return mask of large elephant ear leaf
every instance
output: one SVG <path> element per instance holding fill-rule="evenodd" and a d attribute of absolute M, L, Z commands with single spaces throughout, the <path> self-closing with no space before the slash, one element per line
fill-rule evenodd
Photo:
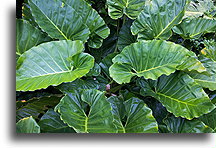
<path fill-rule="evenodd" d="M 180 117 L 186 118 L 190 120 L 196 117 L 200 117 L 204 114 L 211 112 L 215 107 L 211 102 L 208 96 L 204 91 L 201 86 L 194 81 L 190 76 L 182 72 L 177 72 L 168 76 L 162 76 L 154 83 L 149 83 L 145 81 L 148 81 L 144 79 L 140 79 L 137 81 L 140 87 L 142 88 L 140 93 L 145 96 L 149 96 L 149 95 L 155 98 L 159 101 L 166 107 L 167 111 L 171 112 L 172 113 L 177 117 L 182 116 Z"/>
<path fill-rule="evenodd" d="M 34 47 L 27 51 L 19 58 L 17 66 L 16 77 L 16 91 L 23 91 L 34 90 L 48 87 L 50 85 L 57 85 L 63 82 L 69 82 L 81 77 L 88 73 L 90 69 L 94 66 L 94 58 L 90 55 L 82 52 L 84 48 L 82 41 L 67 41 L 64 40 L 60 41 L 54 41 L 42 44 L 38 46 Z"/>
<path fill-rule="evenodd" d="M 135 19 L 139 14 L 142 10 L 146 0 L 107 0 L 108 7 L 108 11 L 109 15 L 112 19 L 116 19 L 121 18 L 124 14 L 130 18 L 131 19 Z"/>
<path fill-rule="evenodd" d="M 117 130 L 113 123 L 113 116 L 111 112 L 111 106 L 104 94 L 104 93 L 97 90 L 89 89 L 88 90 L 84 90 L 81 92 L 69 93 L 64 97 L 63 97 L 58 106 L 57 109 L 60 114 L 61 118 L 64 122 L 68 124 L 68 126 L 73 127 L 76 132 L 81 133 L 116 133 Z"/>
<path fill-rule="evenodd" d="M 53 38 L 67 40 L 81 40 L 85 42 L 89 37 L 90 32 L 89 29 L 84 23 L 82 19 L 76 11 L 75 9 L 74 9 L 70 6 L 64 3 L 60 0 L 29 0 L 29 3 L 32 14 L 38 24 L 41 28 L 43 30 L 47 33 Z"/>
<path fill-rule="evenodd" d="M 173 116 L 170 116 L 164 119 L 164 123 L 165 123 L 167 127 L 171 134 L 172 133 L 211 133 L 214 131 L 211 128 L 206 125 L 201 121 L 197 119 L 189 120 L 179 117 L 177 118 L 172 115 Z"/>
<path fill-rule="evenodd" d="M 173 31 L 178 34 L 185 39 L 196 39 L 198 38 L 205 33 L 215 32 L 216 30 L 216 20 L 207 19 L 203 18 L 194 18 L 192 19 L 185 19 L 178 25 L 173 28 Z"/>
<path fill-rule="evenodd" d="M 143 9 L 143 10 L 135 21 L 134 21 L 132 27 L 131 25 L 131 30 L 133 35 L 137 35 L 138 33 L 138 39 L 142 40 L 143 39 L 147 40 L 156 39 L 162 39 L 167 40 L 172 35 L 172 31 L 171 30 L 173 26 L 179 23 L 182 19 L 184 15 L 185 10 L 186 0 L 165 0 L 161 1 L 157 0 L 153 0 L 146 4 L 146 5 Z"/>
<path fill-rule="evenodd" d="M 206 72 L 198 73 L 195 71 L 186 72 L 196 81 L 194 82 L 196 82 L 202 86 L 202 87 L 207 88 L 213 91 L 216 90 L 216 61 L 212 61 L 211 59 L 206 58 L 202 58 L 201 61 L 206 68 L 207 70 Z"/>
<path fill-rule="evenodd" d="M 42 133 L 75 133 L 75 131 L 70 127 L 66 125 L 68 124 L 62 123 L 64 122 L 60 119 L 60 115 L 53 110 L 54 109 L 49 109 L 41 118 L 39 122 L 38 123 L 40 127 Z"/>
<path fill-rule="evenodd" d="M 138 76 L 139 77 L 143 76 L 147 79 L 151 79 L 155 80 L 163 74 L 168 75 L 176 71 L 177 67 L 181 65 L 189 58 L 193 58 L 191 55 L 190 51 L 183 47 L 183 46 L 175 44 L 174 43 L 160 40 L 154 40 L 150 41 L 140 41 L 136 43 L 134 43 L 124 48 L 123 51 L 114 58 L 113 57 L 113 62 L 114 64 L 110 67 L 109 72 L 110 70 L 110 75 L 116 82 L 120 84 L 125 83 L 129 83 L 131 78 L 134 76 Z M 191 65 L 183 65 L 182 69 L 190 67 L 190 71 L 191 70 L 193 69 Z M 194 66 L 195 69 L 197 69 L 197 66 Z"/>
<path fill-rule="evenodd" d="M 28 118 L 24 118 L 20 120 L 16 123 L 16 132 L 19 133 L 40 133 L 40 127 L 32 117 L 26 117 Z"/>
<path fill-rule="evenodd" d="M 111 97 L 107 100 L 112 104 L 112 114 L 113 112 L 115 118 L 114 122 L 118 129 L 118 132 L 121 133 L 158 133 L 158 126 L 156 121 L 152 114 L 152 110 L 141 100 L 137 98 L 132 98 L 124 102 L 123 102 L 116 97 Z M 124 113 L 122 117 L 122 108 L 124 108 L 124 110 L 125 114 Z"/>
<path fill-rule="evenodd" d="M 88 46 L 94 48 L 98 48 L 102 45 L 103 39 L 107 38 L 110 33 L 110 29 L 109 29 L 104 21 L 97 11 L 92 8 L 85 0 L 63 0 L 63 2 L 67 4 L 73 8 L 82 19 L 83 23 L 87 25 L 91 33 L 88 42 Z"/>
<path fill-rule="evenodd" d="M 51 38 L 47 36 L 48 35 L 42 32 L 42 31 L 37 28 L 36 28 L 29 23 L 29 22 L 25 20 L 17 19 L 16 22 L 16 54 L 19 56 L 32 47 L 44 42 L 52 40 L 51 39 Z"/>

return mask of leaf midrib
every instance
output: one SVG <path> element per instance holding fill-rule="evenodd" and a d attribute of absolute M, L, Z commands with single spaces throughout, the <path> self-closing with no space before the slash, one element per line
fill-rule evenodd
<path fill-rule="evenodd" d="M 64 34 L 58 27 L 58 25 L 57 27 L 51 19 L 50 21 L 50 18 L 46 15 L 44 13 L 35 3 L 31 0 L 32 4 L 34 4 L 35 8 L 36 6 L 37 8 L 48 20 L 59 32 L 66 40 L 69 40 Z"/>
<path fill-rule="evenodd" d="M 17 80 L 26 80 L 35 78 L 40 77 L 46 77 L 52 75 L 56 75 L 64 73 L 68 73 L 73 72 L 78 69 L 80 68 L 78 68 L 70 71 L 64 71 L 52 73 L 50 73 L 42 75 L 30 77 L 24 78 L 26 79 L 21 79 L 17 78 Z"/>
<path fill-rule="evenodd" d="M 162 93 L 158 92 L 155 93 L 164 97 L 169 98 L 169 99 L 182 104 L 193 106 L 197 107 L 198 106 L 187 102 L 184 102 L 175 98 L 173 98 Z"/>
<path fill-rule="evenodd" d="M 171 27 L 171 25 L 179 16 L 184 10 L 184 9 L 170 22 L 158 35 L 154 38 L 159 38 L 161 34 L 165 31 L 166 31 L 166 30 L 170 25 Z"/>

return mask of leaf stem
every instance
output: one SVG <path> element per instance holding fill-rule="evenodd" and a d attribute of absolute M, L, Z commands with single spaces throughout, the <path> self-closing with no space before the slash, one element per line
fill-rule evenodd
<path fill-rule="evenodd" d="M 118 18 L 117 23 L 117 28 L 116 33 L 117 31 L 116 35 L 117 33 L 117 39 L 119 35 L 120 22 Z M 117 48 L 118 50 L 117 45 L 117 43 L 114 51 L 114 53 L 117 53 Z"/>
<path fill-rule="evenodd" d="M 124 14 L 123 17 L 123 26 L 125 24 L 127 16 Z"/>

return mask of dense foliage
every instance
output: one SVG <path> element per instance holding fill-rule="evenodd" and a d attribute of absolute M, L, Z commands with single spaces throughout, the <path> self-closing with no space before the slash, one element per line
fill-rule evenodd
<path fill-rule="evenodd" d="M 216 3 L 211 0 L 26 0 L 17 2 L 16 35 L 16 122 L 17 133 L 209 133 L 216 132 Z"/>

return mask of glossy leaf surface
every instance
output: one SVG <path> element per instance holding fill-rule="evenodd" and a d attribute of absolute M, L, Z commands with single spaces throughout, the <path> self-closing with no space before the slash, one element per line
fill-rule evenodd
<path fill-rule="evenodd" d="M 211 112 L 215 107 L 211 102 L 208 96 L 204 91 L 201 86 L 196 83 L 190 76 L 184 73 L 180 72 L 175 72 L 177 73 L 172 74 L 169 76 L 162 76 L 156 81 L 152 81 L 151 79 L 150 83 L 148 80 L 140 79 L 137 81 L 138 83 L 141 87 L 142 88 L 140 93 L 145 96 L 151 96 L 157 99 L 158 100 L 166 107 L 167 111 L 171 112 L 172 113 L 177 117 L 182 116 L 180 117 L 186 118 L 190 120 L 196 117 L 199 117 L 204 114 Z"/>
<path fill-rule="evenodd" d="M 187 58 L 192 58 L 190 53 L 187 49 L 182 46 L 175 44 L 171 42 L 157 40 L 153 40 L 151 41 L 140 41 L 137 43 L 132 44 L 124 48 L 122 52 L 119 54 L 112 60 L 114 64 L 110 67 L 109 72 L 110 70 L 110 75 L 116 82 L 120 84 L 125 83 L 129 83 L 131 78 L 134 76 L 142 77 L 143 76 L 147 79 L 151 79 L 155 80 L 163 74 L 168 75 L 176 71 L 177 67 L 183 64 L 185 60 L 189 59 Z M 184 67 L 180 69 L 188 68 L 188 66 L 182 66 Z"/>
<path fill-rule="evenodd" d="M 63 98 L 58 106 L 57 109 L 61 116 L 61 119 L 71 127 L 73 127 L 76 132 L 81 133 L 116 133 L 116 129 L 113 123 L 113 116 L 111 112 L 111 107 L 110 103 L 106 100 L 104 93 L 97 90 L 94 90 L 90 89 L 88 90 L 84 90 L 80 93 L 76 92 L 77 93 L 70 93 Z M 89 111 L 85 111 L 85 104 L 89 106 Z"/>
<path fill-rule="evenodd" d="M 195 81 L 196 82 L 202 86 L 202 87 L 207 88 L 213 91 L 214 90 L 216 90 L 216 62 L 211 60 L 212 59 L 204 58 L 202 59 L 201 60 L 201 61 L 206 68 L 207 70 L 207 72 L 198 73 L 195 71 L 188 72 L 188 73 Z"/>
<path fill-rule="evenodd" d="M 25 20 L 17 19 L 16 22 L 16 54 L 19 56 L 32 47 L 44 42 L 52 40 L 51 39 L 51 38 L 47 36 L 47 35 L 37 28 L 36 28 L 29 23 L 29 22 Z"/>
<path fill-rule="evenodd" d="M 41 132 L 48 133 L 74 133 L 75 131 L 70 127 L 69 127 L 65 124 L 63 122 L 60 118 L 60 115 L 54 111 L 52 110 L 54 109 L 51 109 L 47 111 L 41 118 L 38 124 L 39 124 L 41 131 Z"/>
<path fill-rule="evenodd" d="M 88 27 L 84 23 L 82 19 L 76 11 L 75 9 L 74 9 L 70 6 L 64 3 L 60 0 L 29 0 L 29 3 L 31 11 L 33 15 L 33 16 L 40 27 L 53 38 L 64 40 L 81 40 L 85 42 L 89 37 L 90 32 Z"/>
<path fill-rule="evenodd" d="M 133 35 L 137 35 L 138 33 L 138 39 L 143 40 L 143 39 L 147 40 L 156 39 L 162 39 L 167 40 L 172 35 L 172 31 L 171 30 L 173 26 L 179 24 L 182 19 L 184 15 L 185 10 L 186 0 L 151 0 L 153 1 L 149 1 L 143 9 L 143 10 L 135 21 L 134 21 L 132 27 L 131 25 L 131 30 Z"/>
<path fill-rule="evenodd" d="M 108 7 L 108 11 L 109 15 L 112 19 L 116 19 L 120 18 L 124 15 L 127 15 L 130 19 L 134 19 L 138 16 L 142 9 L 144 5 L 146 0 L 107 0 Z"/>
<path fill-rule="evenodd" d="M 152 117 L 152 112 L 150 108 L 148 108 L 146 104 L 141 100 L 137 98 L 132 98 L 124 102 L 120 100 L 116 97 L 110 97 L 108 100 L 112 105 L 113 110 L 112 111 L 113 114 L 115 119 L 114 122 L 118 129 L 118 133 L 156 133 L 158 132 L 158 128 L 157 123 L 153 116 Z M 125 119 L 126 118 L 124 122 L 121 121 L 124 119 L 124 115 L 126 116 Z M 122 112 L 124 113 L 122 116 Z M 122 123 L 126 122 L 125 123 L 125 124 Z"/>
<path fill-rule="evenodd" d="M 207 19 L 201 18 L 196 18 L 192 19 L 185 19 L 178 25 L 173 28 L 173 31 L 181 36 L 185 39 L 192 39 L 199 38 L 202 34 L 211 32 L 215 32 L 216 30 L 216 20 Z"/>
<path fill-rule="evenodd" d="M 110 31 L 109 29 L 102 18 L 98 13 L 98 12 L 91 7 L 85 0 L 63 0 L 63 2 L 67 4 L 73 8 L 76 12 L 82 19 L 83 23 L 87 25 L 91 33 L 88 41 L 88 45 L 93 48 L 98 48 L 102 45 L 103 39 L 107 38 L 110 33 Z"/>
<path fill-rule="evenodd" d="M 52 41 L 54 42 L 45 43 L 38 46 L 32 48 L 26 52 L 19 58 L 17 67 L 16 76 L 16 91 L 23 90 L 21 91 L 34 90 L 48 87 L 50 85 L 57 85 L 63 82 L 69 82 L 81 77 L 88 73 L 90 69 L 94 66 L 94 58 L 88 54 L 82 52 L 84 49 L 83 45 L 81 41 Z"/>
<path fill-rule="evenodd" d="M 213 130 L 207 126 L 202 122 L 196 119 L 192 120 L 187 120 L 179 117 L 177 118 L 173 116 L 169 116 L 171 117 L 167 117 L 164 121 L 167 126 L 168 130 L 172 133 L 209 133 L 213 132 Z"/>

